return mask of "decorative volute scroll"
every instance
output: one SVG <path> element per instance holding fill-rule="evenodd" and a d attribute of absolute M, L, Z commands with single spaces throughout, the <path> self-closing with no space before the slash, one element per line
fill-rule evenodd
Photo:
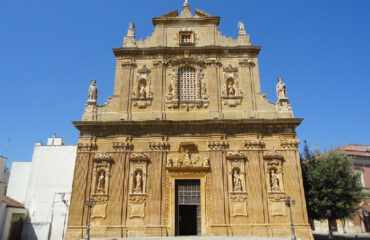
<path fill-rule="evenodd" d="M 221 98 L 224 104 L 230 106 L 230 107 L 234 107 L 241 104 L 243 98 L 243 94 L 241 90 L 240 91 L 238 76 L 238 68 L 234 67 L 230 64 L 222 70 L 224 70 L 224 84 L 221 95 Z"/>
<path fill-rule="evenodd" d="M 239 61 L 239 65 L 242 67 L 249 67 L 251 68 L 255 66 L 255 64 L 253 60 L 251 59 L 242 59 Z"/>
<path fill-rule="evenodd" d="M 137 71 L 136 80 L 134 86 L 134 88 L 132 93 L 133 97 L 132 96 L 133 105 L 138 107 L 141 108 L 146 108 L 146 107 L 151 105 L 153 98 L 153 94 L 151 90 L 151 70 L 144 65 L 143 67 L 138 69 Z"/>
<path fill-rule="evenodd" d="M 226 156 L 228 168 L 230 196 L 230 201 L 232 212 L 232 217 L 239 216 L 247 216 L 247 206 L 248 194 L 246 188 L 246 181 L 245 164 L 248 158 L 242 152 L 236 151 L 226 153 Z"/>
<path fill-rule="evenodd" d="M 229 148 L 229 146 L 228 142 L 224 136 L 221 140 L 209 140 L 207 145 L 210 150 L 225 150 Z"/>
<path fill-rule="evenodd" d="M 286 199 L 286 194 L 284 189 L 283 178 L 283 167 L 282 167 L 284 159 L 283 156 L 279 155 L 274 149 L 267 152 L 263 157 L 265 161 L 265 171 L 267 190 L 267 194 L 269 201 L 269 205 L 270 211 L 273 216 L 280 215 L 286 215 L 286 212 L 284 200 Z"/>
<path fill-rule="evenodd" d="M 134 152 L 129 156 L 130 164 L 130 169 L 129 192 L 130 190 L 129 199 L 129 214 L 130 218 L 138 217 L 143 218 L 145 211 L 145 207 L 147 196 L 146 192 L 147 190 L 146 183 L 147 185 L 147 166 L 150 160 L 146 154 L 142 152 Z"/>
<path fill-rule="evenodd" d="M 200 60 L 195 58 L 187 57 L 180 58 L 176 58 L 168 60 L 172 70 L 170 74 L 170 82 L 167 87 L 166 101 L 167 107 L 175 109 L 179 108 L 186 108 L 189 112 L 189 109 L 194 107 L 201 108 L 207 108 L 209 104 L 206 82 L 204 78 L 203 68 L 205 64 L 204 60 Z"/>
<path fill-rule="evenodd" d="M 208 171 L 210 168 L 210 163 L 209 158 L 207 154 L 202 155 L 199 153 L 197 145 L 193 143 L 181 143 L 179 147 L 178 153 L 173 153 L 168 155 L 167 160 L 167 165 L 166 169 L 172 171 L 182 171 L 186 170 L 193 171 Z"/>
<path fill-rule="evenodd" d="M 281 147 L 284 149 L 297 149 L 300 142 L 298 139 L 288 139 L 286 140 L 281 140 Z"/>

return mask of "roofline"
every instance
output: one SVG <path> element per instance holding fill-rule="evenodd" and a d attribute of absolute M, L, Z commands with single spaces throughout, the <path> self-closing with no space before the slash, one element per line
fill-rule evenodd
<path fill-rule="evenodd" d="M 205 52 L 210 53 L 218 53 L 223 54 L 226 50 L 229 53 L 239 53 L 244 50 L 247 53 L 253 53 L 258 55 L 262 47 L 260 46 L 246 45 L 248 46 L 235 46 L 231 47 L 225 46 L 220 46 L 212 45 L 214 46 L 209 46 L 195 47 L 191 46 L 171 47 L 160 47 L 138 48 L 126 47 L 114 48 L 112 49 L 114 54 L 116 57 L 124 55 L 134 55 L 141 54 L 145 51 L 145 54 L 170 54 L 168 53 L 175 54 L 183 54 L 184 51 L 188 51 L 191 53 L 201 53 Z"/>
<path fill-rule="evenodd" d="M 212 23 L 217 25 L 218 26 L 220 22 L 220 17 L 211 17 L 193 18 L 195 17 L 189 18 L 171 17 L 155 17 L 151 19 L 154 26 L 155 26 L 159 24 L 164 24 L 177 23 L 182 22 L 180 23 L 186 22 L 190 22 L 190 23 L 194 22 L 202 24 Z"/>

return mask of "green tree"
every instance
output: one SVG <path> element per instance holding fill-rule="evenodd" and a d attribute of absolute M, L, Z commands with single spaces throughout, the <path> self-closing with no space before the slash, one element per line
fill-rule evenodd
<path fill-rule="evenodd" d="M 360 176 L 353 171 L 351 158 L 344 152 L 339 150 L 330 151 L 320 156 L 313 156 L 307 145 L 307 142 L 305 142 L 304 152 L 300 155 L 303 157 L 309 157 L 309 159 L 305 158 L 302 165 L 302 169 L 308 214 L 311 219 L 320 220 L 326 218 L 325 214 L 327 210 L 331 210 L 332 215 L 331 219 L 341 219 L 348 218 L 354 215 L 358 205 L 365 196 L 360 181 Z"/>

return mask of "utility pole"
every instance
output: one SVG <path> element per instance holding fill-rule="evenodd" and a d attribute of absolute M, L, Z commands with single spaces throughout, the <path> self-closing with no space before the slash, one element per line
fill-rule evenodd
<path fill-rule="evenodd" d="M 286 206 L 289 208 L 290 218 L 291 234 L 291 240 L 297 240 L 295 233 L 295 232 L 292 216 L 291 204 L 292 202 L 294 206 L 295 200 L 292 200 L 291 202 L 291 197 L 290 199 L 289 195 L 285 201 Z"/>
<path fill-rule="evenodd" d="M 91 212 L 92 206 L 93 208 L 96 204 L 96 202 L 94 198 L 90 198 L 89 200 L 86 200 L 84 204 L 87 206 L 88 206 L 88 220 L 87 224 L 86 235 L 84 239 L 85 240 L 90 240 L 90 226 Z"/>

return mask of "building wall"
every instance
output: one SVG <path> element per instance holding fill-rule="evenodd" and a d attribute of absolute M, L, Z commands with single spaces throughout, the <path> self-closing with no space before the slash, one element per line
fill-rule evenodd
<path fill-rule="evenodd" d="M 7 195 L 8 196 L 13 199 L 24 204 L 26 200 L 27 188 L 29 180 L 31 169 L 32 163 L 30 162 L 13 162 L 12 165 L 10 175 L 8 188 Z"/>
<path fill-rule="evenodd" d="M 27 221 L 24 227 L 23 235 L 35 235 L 40 239 L 50 239 L 59 238 L 63 235 L 64 225 L 59 225 L 51 229 L 52 224 L 64 222 L 67 217 L 69 201 L 72 185 L 73 174 L 76 154 L 76 146 L 67 146 L 61 145 L 53 146 L 47 145 L 45 146 L 37 144 L 34 149 L 26 195 L 25 206 L 28 211 Z M 50 234 L 51 238 L 47 238 Z"/>

